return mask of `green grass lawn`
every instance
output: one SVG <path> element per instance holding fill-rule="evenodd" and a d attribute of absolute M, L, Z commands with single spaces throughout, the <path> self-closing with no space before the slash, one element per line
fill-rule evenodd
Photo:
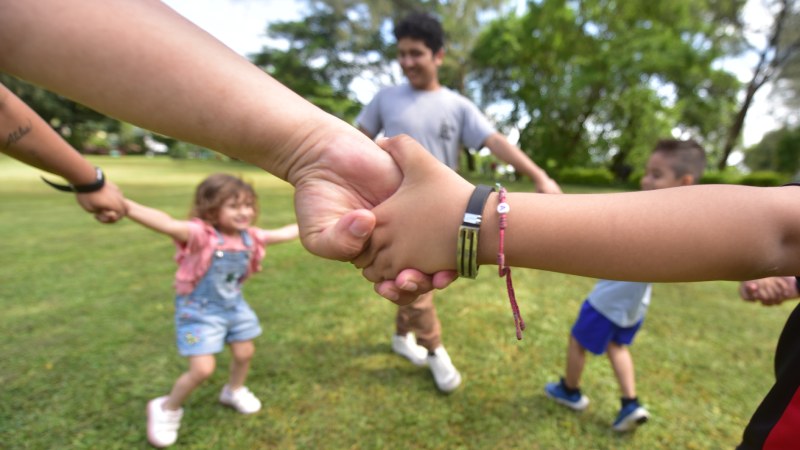
<path fill-rule="evenodd" d="M 177 449 L 710 449 L 734 448 L 748 419 L 773 381 L 771 365 L 775 343 L 791 305 L 765 309 L 738 300 L 735 282 L 716 282 L 655 285 L 649 316 L 632 349 L 637 370 L 639 395 L 653 415 L 650 422 L 633 434 L 620 436 L 609 430 L 619 404 L 616 381 L 605 357 L 590 357 L 582 386 L 592 402 L 588 410 L 578 414 L 554 404 L 543 395 L 543 385 L 562 374 L 569 328 L 594 279 L 516 268 L 513 273 L 521 311 L 528 325 L 523 341 L 516 340 L 504 282 L 488 269 L 475 281 L 461 280 L 437 296 L 446 345 L 465 382 L 450 396 L 439 394 L 427 369 L 415 367 L 390 351 L 396 307 L 379 297 L 349 264 L 324 260 L 308 254 L 298 241 L 269 248 L 262 271 L 244 286 L 246 297 L 261 319 L 265 332 L 256 342 L 257 350 L 248 385 L 265 403 L 261 413 L 244 417 L 218 404 L 216 398 L 227 377 L 228 354 L 220 355 L 216 374 L 189 398 Z M 0 331 L 0 449 L 146 449 L 144 404 L 151 398 L 165 394 L 186 365 L 174 348 L 172 311 L 173 245 L 167 238 L 126 220 L 112 226 L 101 225 L 77 206 L 73 196 L 55 192 L 38 180 L 39 172 L 0 155 Z M 194 186 L 208 173 L 225 170 L 252 179 L 260 196 L 262 228 L 275 227 L 294 221 L 291 186 L 263 172 L 240 163 L 131 158 L 93 160 L 133 199 L 185 218 Z M 510 190 L 530 190 L 530 184 L 514 183 Z"/>

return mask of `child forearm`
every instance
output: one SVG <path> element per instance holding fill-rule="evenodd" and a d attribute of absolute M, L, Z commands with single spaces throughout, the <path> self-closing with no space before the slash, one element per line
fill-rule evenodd
<path fill-rule="evenodd" d="M 760 188 L 737 186 L 690 186 L 656 191 L 618 194 L 571 195 L 555 197 L 531 194 L 509 194 L 507 201 L 511 207 L 505 239 L 505 252 L 508 265 L 535 268 L 595 277 L 635 281 L 693 281 L 716 279 L 742 280 L 774 275 L 800 274 L 800 187 Z M 481 232 L 479 261 L 495 265 L 499 238 L 496 193 L 488 200 Z"/>
<path fill-rule="evenodd" d="M 260 229 L 258 232 L 258 239 L 267 244 L 273 244 L 285 242 L 297 239 L 299 236 L 299 229 L 297 224 L 290 224 L 277 229 Z"/>
<path fill-rule="evenodd" d="M 132 220 L 152 230 L 169 236 L 181 242 L 186 242 L 189 237 L 189 226 L 187 222 L 176 220 L 164 212 L 159 210 L 142 205 L 127 199 L 125 200 L 128 210 L 128 217 Z"/>
<path fill-rule="evenodd" d="M 555 271 L 579 275 L 631 281 L 693 281 L 719 279 L 741 280 L 800 273 L 800 187 L 761 188 L 740 186 L 691 186 L 632 193 L 553 196 L 549 195 L 515 193 L 509 195 L 508 228 L 505 233 L 505 252 L 507 265 Z M 379 282 L 393 277 L 401 270 L 412 267 L 429 273 L 455 269 L 458 230 L 474 187 L 439 163 L 409 137 L 398 137 L 381 143 L 393 156 L 404 173 L 403 184 L 394 196 L 374 209 L 378 222 L 368 252 L 355 262 L 370 281 Z M 494 193 L 486 202 L 480 227 L 478 263 L 496 264 L 499 236 L 497 197 Z"/>

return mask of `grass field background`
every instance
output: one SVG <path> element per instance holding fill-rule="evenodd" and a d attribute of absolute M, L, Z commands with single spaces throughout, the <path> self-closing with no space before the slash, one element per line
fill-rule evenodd
<path fill-rule="evenodd" d="M 733 449 L 755 407 L 771 385 L 773 348 L 791 305 L 766 309 L 740 301 L 733 282 L 656 284 L 650 311 L 632 351 L 636 365 L 639 395 L 653 415 L 651 421 L 633 434 L 619 436 L 609 429 L 619 405 L 617 386 L 606 357 L 589 357 L 582 387 L 593 403 L 580 415 L 552 403 L 543 393 L 543 386 L 563 373 L 568 332 L 580 304 L 595 280 L 529 269 L 514 269 L 517 296 L 528 327 L 521 342 L 516 340 L 504 282 L 488 269 L 475 281 L 460 280 L 436 297 L 445 343 L 465 382 L 452 396 L 439 394 L 427 369 L 415 367 L 390 351 L 396 307 L 376 295 L 350 264 L 319 259 L 306 252 L 298 241 L 268 248 L 263 271 L 245 284 L 245 296 L 261 318 L 265 332 L 256 342 L 257 352 L 247 384 L 265 403 L 261 413 L 245 417 L 219 405 L 216 398 L 227 377 L 228 353 L 220 354 L 216 375 L 190 397 L 176 449 Z M 0 439 L 1 449 L 147 449 L 144 408 L 148 399 L 165 394 L 186 365 L 174 346 L 172 311 L 173 245 L 167 238 L 126 220 L 111 226 L 102 225 L 78 208 L 73 196 L 55 192 L 38 179 L 40 172 L 0 155 Z M 224 171 L 242 175 L 256 185 L 262 211 L 259 225 L 267 229 L 294 222 L 291 186 L 264 172 L 240 163 L 134 158 L 94 158 L 130 198 L 185 218 L 194 187 L 208 172 Z M 531 190 L 531 184 L 514 183 L 509 190 Z"/>

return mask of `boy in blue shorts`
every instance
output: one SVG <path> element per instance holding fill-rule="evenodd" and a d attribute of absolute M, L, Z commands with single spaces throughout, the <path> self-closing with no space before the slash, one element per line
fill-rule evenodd
<path fill-rule="evenodd" d="M 579 386 L 586 359 L 586 350 L 597 355 L 607 353 L 621 390 L 621 408 L 612 426 L 615 431 L 623 432 L 632 430 L 649 419 L 649 413 L 638 400 L 635 387 L 634 363 L 628 348 L 642 324 L 650 299 L 651 283 L 599 280 L 584 302 L 571 332 L 568 345 L 566 375 L 558 382 L 548 383 L 545 387 L 546 395 L 559 403 L 577 411 L 587 409 L 589 402 L 588 397 L 582 394 Z M 704 149 L 693 140 L 664 139 L 658 142 L 650 156 L 641 183 L 642 190 L 662 189 L 696 184 L 702 176 L 706 163 Z"/>

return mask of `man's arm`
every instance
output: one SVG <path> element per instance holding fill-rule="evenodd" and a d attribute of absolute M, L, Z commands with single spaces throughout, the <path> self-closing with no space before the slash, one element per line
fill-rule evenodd
<path fill-rule="evenodd" d="M 561 189 L 555 181 L 551 179 L 547 173 L 542 168 L 537 165 L 518 147 L 510 143 L 507 138 L 498 132 L 495 132 L 485 140 L 484 145 L 489 148 L 494 155 L 503 161 L 511 165 L 519 172 L 527 176 L 535 183 L 537 192 L 543 193 L 558 194 L 562 193 Z"/>

